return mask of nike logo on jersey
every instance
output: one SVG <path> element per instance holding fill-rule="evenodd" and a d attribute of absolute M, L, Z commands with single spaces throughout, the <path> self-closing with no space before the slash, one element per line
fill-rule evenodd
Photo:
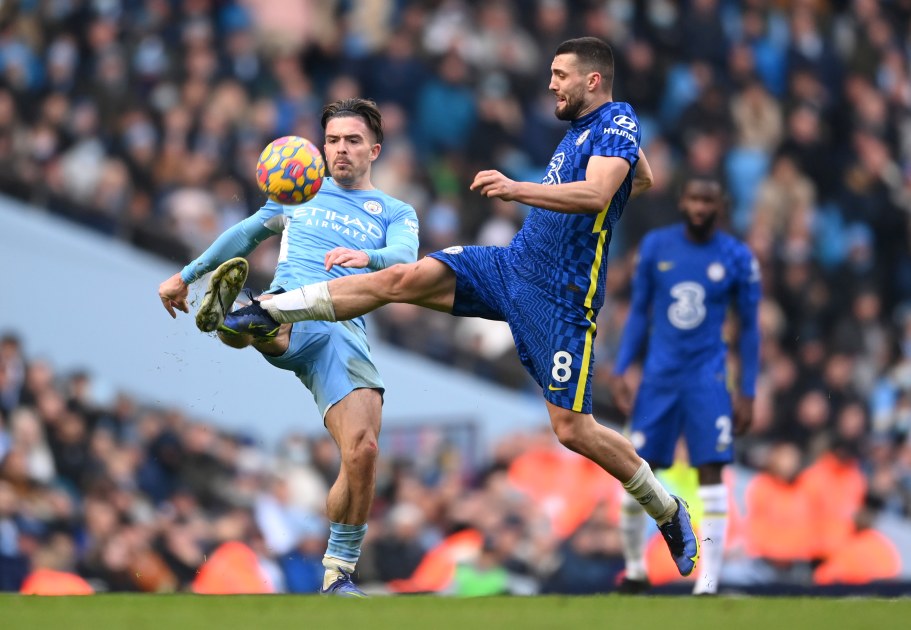
<path fill-rule="evenodd" d="M 674 261 L 659 261 L 657 266 L 659 271 L 663 272 L 668 271 L 674 267 Z"/>
<path fill-rule="evenodd" d="M 551 384 L 549 384 L 548 387 L 549 391 L 557 391 L 566 390 L 569 388 L 567 387 L 555 387 Z"/>

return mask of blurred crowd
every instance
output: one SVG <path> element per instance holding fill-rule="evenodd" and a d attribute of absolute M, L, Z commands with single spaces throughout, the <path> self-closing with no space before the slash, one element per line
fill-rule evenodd
<path fill-rule="evenodd" d="M 225 543 L 242 542 L 256 565 L 254 579 L 244 583 L 249 592 L 314 593 L 321 585 L 328 524 L 324 514 L 326 495 L 339 470 L 338 450 L 327 434 L 287 436 L 274 452 L 250 436 L 223 431 L 204 419 L 187 417 L 181 410 L 144 405 L 123 393 L 107 404 L 96 403 L 93 377 L 83 371 L 60 375 L 45 359 L 29 359 L 21 339 L 9 333 L 0 338 L 0 591 L 21 589 L 27 577 L 43 572 L 77 574 L 95 591 L 171 592 L 181 590 L 212 592 L 212 576 L 204 577 L 207 566 L 225 567 L 234 580 L 246 570 L 242 555 L 223 560 Z M 616 524 L 619 486 L 592 464 L 560 448 L 548 432 L 510 437 L 476 467 L 466 465 L 473 455 L 443 436 L 410 436 L 408 453 L 382 440 L 376 499 L 358 575 L 364 584 L 405 592 L 434 591 L 473 594 L 492 592 L 535 593 L 609 589 L 622 565 Z M 575 498 L 545 499 L 569 478 L 577 479 Z M 578 581 L 590 554 L 590 581 Z"/>
<path fill-rule="evenodd" d="M 596 342 L 595 403 L 599 416 L 619 422 L 605 383 L 625 320 L 634 250 L 644 231 L 675 220 L 678 184 L 689 174 L 719 174 L 730 192 L 728 228 L 751 245 L 763 269 L 762 362 L 754 427 L 737 449 L 741 469 L 766 476 L 777 490 L 793 491 L 817 464 L 837 463 L 854 481 L 846 518 L 866 527 L 876 518 L 907 519 L 911 512 L 911 131 L 911 3 L 907 0 L 648 0 L 376 1 L 154 0 L 23 0 L 0 4 L 0 190 L 183 264 L 262 201 L 251 176 L 258 152 L 272 138 L 290 133 L 320 139 L 319 112 L 324 102 L 353 94 L 374 98 L 384 113 L 387 140 L 373 175 L 377 187 L 416 206 L 424 252 L 459 243 L 506 244 L 523 220 L 523 207 L 473 196 L 466 188 L 475 171 L 494 167 L 518 179 L 538 180 L 564 131 L 546 87 L 552 50 L 570 36 L 597 35 L 612 43 L 617 59 L 614 98 L 631 102 L 641 119 L 644 148 L 656 177 L 654 189 L 629 204 L 612 241 L 606 301 Z M 137 587 L 120 569 L 140 549 L 181 587 L 191 581 L 202 556 L 214 542 L 240 536 L 273 562 L 292 547 L 304 568 L 323 535 L 318 496 L 334 473 L 331 443 L 289 440 L 286 452 L 273 456 L 173 411 L 140 410 L 128 397 L 110 409 L 89 409 L 79 397 L 87 375 L 74 375 L 55 387 L 51 365 L 14 359 L 0 357 L 3 401 L 0 441 L 0 557 L 78 563 L 82 573 Z M 508 468 L 509 458 L 471 475 L 417 475 L 388 460 L 366 569 L 381 581 L 403 577 L 417 560 L 458 521 L 449 511 L 468 510 L 509 491 L 495 472 Z M 380 310 L 371 322 L 393 343 L 518 388 L 533 388 L 515 358 L 508 329 L 484 320 L 460 320 L 401 304 Z M 553 576 L 574 543 L 606 558 L 616 551 L 611 518 L 598 513 L 560 548 L 518 511 L 498 515 L 500 536 L 482 540 L 489 560 L 523 557 L 525 575 Z M 267 286 L 279 243 L 266 243 L 252 257 L 255 281 Z M 25 552 L 10 555 L 9 513 L 15 513 Z M 279 522 L 294 522 L 300 537 L 269 530 L 269 513 Z M 280 466 L 307 471 L 308 485 L 295 486 Z M 36 518 L 21 518 L 24 505 L 39 511 Z"/>

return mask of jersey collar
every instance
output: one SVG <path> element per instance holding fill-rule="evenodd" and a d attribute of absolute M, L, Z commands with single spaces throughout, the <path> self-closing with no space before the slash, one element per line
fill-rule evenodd
<path fill-rule="evenodd" d="M 580 118 L 576 119 L 571 122 L 571 128 L 577 129 L 586 126 L 598 117 L 602 111 L 612 105 L 614 101 L 608 101 L 591 112 Z"/>

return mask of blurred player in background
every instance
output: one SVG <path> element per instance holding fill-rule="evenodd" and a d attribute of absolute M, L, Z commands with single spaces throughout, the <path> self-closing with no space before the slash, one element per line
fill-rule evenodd
<path fill-rule="evenodd" d="M 229 346 L 240 348 L 252 345 L 274 366 L 294 372 L 314 397 L 325 424 L 341 451 L 340 475 L 327 496 L 327 515 L 330 521 L 330 535 L 325 560 L 324 593 L 352 596 L 364 596 L 351 580 L 367 528 L 367 519 L 374 493 L 378 435 L 380 430 L 383 383 L 371 360 L 362 317 L 343 322 L 303 322 L 292 325 L 244 326 L 242 332 L 222 325 L 247 277 L 247 262 L 243 258 L 268 236 L 283 235 L 277 268 L 269 293 L 277 293 L 310 282 L 361 274 L 417 259 L 418 223 L 414 208 L 373 188 L 370 167 L 380 154 L 383 137 L 381 113 L 373 102 L 362 99 L 345 99 L 325 106 L 321 122 L 326 135 L 324 148 L 331 178 L 326 178 L 316 197 L 300 206 L 283 206 L 269 200 L 258 212 L 226 231 L 201 256 L 159 286 L 159 296 L 173 318 L 176 309 L 188 312 L 188 286 L 217 267 L 197 315 L 197 324 L 204 331 L 218 330 L 219 338 Z"/>
<path fill-rule="evenodd" d="M 665 491 L 625 437 L 599 424 L 591 414 L 592 343 L 596 332 L 595 320 L 605 294 L 606 252 L 613 228 L 630 196 L 651 186 L 651 172 L 639 148 L 641 130 L 631 105 L 612 101 L 613 53 L 608 45 L 595 37 L 568 40 L 559 46 L 551 66 L 550 88 L 556 98 L 555 116 L 572 123 L 552 158 L 542 184 L 516 182 L 495 171 L 478 172 L 470 188 L 483 195 L 526 204 L 532 208 L 520 232 L 508 247 L 450 247 L 413 264 L 396 266 L 368 277 L 350 277 L 305 286 L 249 307 L 265 321 L 274 316 L 278 321 L 319 320 L 344 320 L 359 316 L 389 302 L 407 302 L 461 316 L 472 316 L 508 321 L 522 362 L 542 388 L 553 429 L 563 445 L 595 462 L 616 478 L 658 523 L 681 574 L 688 575 L 694 568 L 699 549 L 684 502 Z"/>
<path fill-rule="evenodd" d="M 733 460 L 733 435 L 746 431 L 752 420 L 752 408 L 759 365 L 758 305 L 760 298 L 759 266 L 747 246 L 716 227 L 726 197 L 719 179 L 691 178 L 685 182 L 679 204 L 684 222 L 649 232 L 641 243 L 634 279 L 630 314 L 624 330 L 612 380 L 613 394 L 622 412 L 629 413 L 633 396 L 623 376 L 648 341 L 642 380 L 632 408 L 630 438 L 640 456 L 654 468 L 667 468 L 673 464 L 675 448 L 681 433 L 685 438 L 691 465 L 698 469 L 699 493 L 705 512 L 701 527 L 702 561 L 694 592 L 700 594 L 716 593 L 721 570 L 728 511 L 728 492 L 722 481 L 722 467 Z M 644 557 L 646 543 L 644 514 L 638 502 L 625 500 L 621 520 L 626 571 L 620 590 L 631 594 L 649 588 Z M 726 365 L 727 352 L 722 330 L 729 304 L 735 304 L 740 326 L 739 341 L 740 371 L 739 390 L 733 404 L 727 388 Z"/>

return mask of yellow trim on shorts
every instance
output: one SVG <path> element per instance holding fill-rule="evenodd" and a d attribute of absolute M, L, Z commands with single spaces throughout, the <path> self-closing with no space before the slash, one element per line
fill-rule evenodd
<path fill-rule="evenodd" d="M 590 372 L 593 339 L 596 328 L 594 312 L 591 306 L 596 290 L 604 248 L 609 229 L 602 229 L 610 207 L 610 203 L 598 215 L 594 224 L 593 233 L 599 234 L 594 260 L 590 272 L 590 285 L 583 305 L 587 310 L 585 319 L 589 322 L 584 345 L 581 370 L 576 389 L 572 410 L 576 412 L 582 412 L 584 400 L 585 388 Z"/>

